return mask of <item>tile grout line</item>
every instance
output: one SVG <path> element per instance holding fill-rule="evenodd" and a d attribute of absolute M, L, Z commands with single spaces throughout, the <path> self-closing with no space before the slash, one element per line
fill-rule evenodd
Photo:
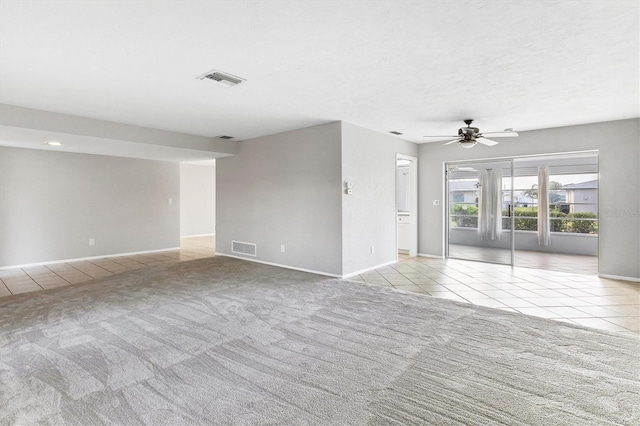
<path fill-rule="evenodd" d="M 65 281 L 70 285 L 74 284 L 72 283 L 54 271 L 49 268 L 49 266 L 45 265 L 44 265 L 47 269 L 60 278 Z M 65 265 L 64 263 L 63 265 Z"/>

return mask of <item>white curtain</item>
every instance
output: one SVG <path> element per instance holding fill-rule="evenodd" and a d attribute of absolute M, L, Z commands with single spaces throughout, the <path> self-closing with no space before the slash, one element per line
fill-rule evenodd
<path fill-rule="evenodd" d="M 548 191 L 549 185 L 549 166 L 538 166 L 538 216 L 537 214 L 538 221 L 538 244 L 544 246 L 550 245 L 550 229 L 549 206 L 549 195 Z"/>
<path fill-rule="evenodd" d="M 500 169 L 480 170 L 479 187 L 478 235 L 480 240 L 499 240 L 502 227 L 502 178 Z"/>

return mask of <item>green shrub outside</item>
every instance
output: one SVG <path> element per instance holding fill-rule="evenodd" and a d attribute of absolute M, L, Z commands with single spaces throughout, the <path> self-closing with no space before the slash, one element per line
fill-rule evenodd
<path fill-rule="evenodd" d="M 556 210 L 552 210 L 550 213 L 550 219 L 551 217 L 550 224 L 551 232 L 567 232 L 568 221 L 567 219 L 569 215 L 560 211 Z"/>
<path fill-rule="evenodd" d="M 477 228 L 478 224 L 478 207 L 473 206 L 454 204 L 450 212 L 451 216 L 451 225 L 455 227 Z M 459 216 L 457 215 L 467 215 L 472 217 Z"/>
<path fill-rule="evenodd" d="M 558 210 L 550 210 L 550 219 L 551 232 L 564 232 L 594 234 L 598 234 L 598 228 L 597 215 L 593 213 L 589 212 L 564 213 Z M 462 205 L 454 204 L 451 210 L 451 226 L 456 227 L 477 228 L 478 218 L 478 208 L 474 206 L 466 206 L 465 210 Z M 537 231 L 537 207 L 519 207 L 514 209 L 514 218 L 515 230 Z M 510 220 L 507 218 L 503 218 L 502 225 L 502 229 L 510 229 Z M 502 211 L 502 215 L 507 216 L 508 212 L 506 209 Z M 593 219 L 591 220 L 571 220 L 573 219 Z M 473 217 L 462 217 L 457 215 L 465 215 Z"/>
<path fill-rule="evenodd" d="M 568 228 L 568 232 L 581 233 L 597 233 L 598 228 L 597 226 L 597 222 L 592 220 L 574 220 L 569 223 Z M 573 217 L 571 218 L 580 219 L 593 219 L 598 217 L 594 213 L 588 212 L 577 212 L 569 215 Z"/>
<path fill-rule="evenodd" d="M 537 230 L 537 208 L 533 209 L 527 207 L 522 208 L 514 208 L 514 214 L 515 218 L 514 220 L 515 224 L 514 225 L 516 230 L 522 230 L 533 231 Z"/>

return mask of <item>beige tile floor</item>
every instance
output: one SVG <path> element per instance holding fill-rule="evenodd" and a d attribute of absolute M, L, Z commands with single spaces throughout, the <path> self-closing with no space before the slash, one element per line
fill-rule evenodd
<path fill-rule="evenodd" d="M 5 270 L 0 270 L 0 297 L 48 289 L 68 285 L 77 284 L 112 275 L 130 270 L 214 256 L 214 237 L 210 236 L 181 238 L 181 249 L 153 253 L 79 261 Z"/>
<path fill-rule="evenodd" d="M 605 279 L 590 275 L 516 267 L 452 259 L 439 259 L 401 255 L 398 263 L 351 278 L 360 281 L 462 302 L 475 304 L 568 322 L 640 337 L 640 283 Z M 181 249 L 156 253 L 98 259 L 0 271 L 0 297 L 76 284 L 134 269 L 214 256 L 214 236 L 182 238 Z"/>
<path fill-rule="evenodd" d="M 600 278 L 596 275 L 589 275 L 510 266 L 452 259 L 438 259 L 400 255 L 400 261 L 396 264 L 363 274 L 353 278 L 364 282 L 454 300 L 537 316 L 640 337 L 640 283 Z"/>

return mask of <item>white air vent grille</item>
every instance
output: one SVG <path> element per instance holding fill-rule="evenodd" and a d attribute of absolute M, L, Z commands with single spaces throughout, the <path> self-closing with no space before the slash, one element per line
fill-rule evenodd
<path fill-rule="evenodd" d="M 231 248 L 232 253 L 241 254 L 251 256 L 257 256 L 257 248 L 256 244 L 236 241 L 232 241 L 232 250 Z"/>
<path fill-rule="evenodd" d="M 236 76 L 216 70 L 212 70 L 202 75 L 197 77 L 197 79 L 210 82 L 225 87 L 232 87 L 237 85 L 247 80 Z"/>

